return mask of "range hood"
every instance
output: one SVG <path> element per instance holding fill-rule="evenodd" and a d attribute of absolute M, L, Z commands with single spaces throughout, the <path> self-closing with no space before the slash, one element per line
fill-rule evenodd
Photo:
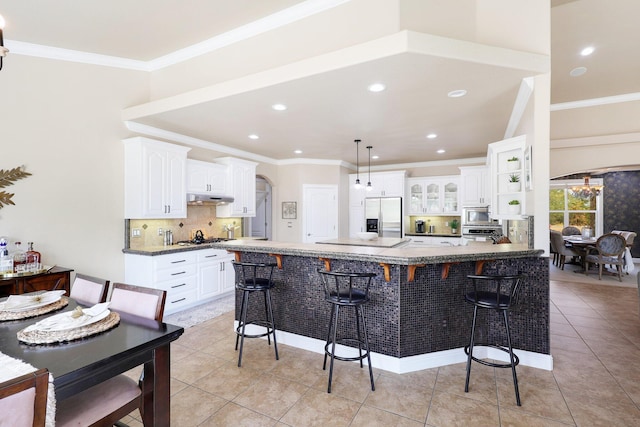
<path fill-rule="evenodd" d="M 187 205 L 222 205 L 234 202 L 234 198 L 230 196 L 220 195 L 205 194 L 187 193 Z"/>

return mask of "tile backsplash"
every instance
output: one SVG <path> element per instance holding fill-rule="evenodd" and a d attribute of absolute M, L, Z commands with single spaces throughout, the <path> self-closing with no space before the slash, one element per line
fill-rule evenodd
<path fill-rule="evenodd" d="M 206 238 L 215 237 L 228 237 L 224 225 L 236 226 L 235 233 L 235 238 L 242 237 L 242 218 L 216 218 L 216 206 L 187 206 L 187 218 L 179 219 L 137 219 L 125 220 L 125 248 L 138 249 L 151 246 L 162 246 L 164 242 L 164 230 L 172 230 L 174 243 L 180 241 L 191 240 L 196 230 L 201 230 Z M 131 236 L 134 230 L 139 231 L 140 236 L 135 237 Z M 163 233 L 158 233 L 160 228 Z"/>

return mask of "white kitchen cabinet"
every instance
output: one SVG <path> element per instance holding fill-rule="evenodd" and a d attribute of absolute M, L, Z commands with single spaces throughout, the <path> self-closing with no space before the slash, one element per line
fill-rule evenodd
<path fill-rule="evenodd" d="M 460 237 L 429 236 L 428 236 L 408 236 L 411 240 L 409 246 L 414 247 L 431 247 L 452 246 L 456 246 L 460 245 L 461 241 Z"/>
<path fill-rule="evenodd" d="M 372 190 L 368 191 L 365 188 L 364 197 L 404 197 L 406 177 L 406 171 L 393 171 L 389 172 L 381 172 L 371 173 Z M 366 187 L 369 178 L 368 173 L 366 176 L 361 173 L 361 183 Z"/>
<path fill-rule="evenodd" d="M 197 160 L 187 159 L 187 193 L 221 195 L 230 195 L 227 185 L 227 167 L 221 164 L 199 161 Z"/>
<path fill-rule="evenodd" d="M 459 198 L 460 176 L 442 176 L 438 177 L 408 178 L 407 182 L 408 191 L 407 192 L 407 210 L 409 215 L 454 215 L 459 214 L 460 210 L 459 205 Z"/>
<path fill-rule="evenodd" d="M 212 298 L 229 291 L 234 288 L 235 276 L 231 262 L 233 256 L 224 250 L 210 248 L 197 251 L 198 290 L 197 296 L 200 303 L 203 300 Z M 230 267 L 231 271 L 227 271 Z"/>
<path fill-rule="evenodd" d="M 170 314 L 198 303 L 197 294 L 197 257 L 195 252 L 182 252 L 172 254 L 152 256 L 144 256 L 132 254 L 125 254 L 125 281 L 132 284 L 165 290 L 167 293 L 165 305 L 165 314 Z"/>
<path fill-rule="evenodd" d="M 231 261 L 235 258 L 225 250 L 208 248 L 194 250 L 162 255 L 151 256 L 132 254 L 125 254 L 125 282 L 137 285 L 166 290 L 165 314 L 169 314 L 189 308 L 212 299 L 233 289 L 235 284 L 235 273 Z"/>
<path fill-rule="evenodd" d="M 365 188 L 366 184 L 366 180 L 360 189 L 355 189 L 355 183 L 357 178 L 357 174 L 349 174 L 349 207 L 360 207 L 364 208 L 364 200 L 366 191 Z M 362 176 L 360 179 L 362 185 Z"/>
<path fill-rule="evenodd" d="M 525 212 L 525 204 L 526 200 L 524 182 L 524 153 L 526 145 L 526 136 L 520 136 L 489 144 L 488 153 L 490 164 L 490 172 L 492 192 L 492 219 L 521 219 Z M 514 185 L 510 181 L 513 176 L 519 177 L 519 182 Z"/>
<path fill-rule="evenodd" d="M 356 206 L 358 207 L 351 206 L 349 210 L 349 237 L 353 238 L 357 238 L 357 233 L 366 231 L 365 220 L 365 210 L 364 206 Z"/>
<path fill-rule="evenodd" d="M 187 218 L 186 201 L 186 156 L 190 148 L 175 145 L 140 137 L 135 137 L 123 141 L 124 145 L 125 161 L 124 191 L 125 197 L 125 218 L 132 219 Z"/>
<path fill-rule="evenodd" d="M 228 157 L 224 158 L 216 159 L 216 162 L 227 166 L 227 184 L 230 195 L 234 198 L 234 202 L 224 205 L 218 205 L 216 208 L 217 217 L 254 217 L 256 214 L 256 169 L 257 163 Z"/>
<path fill-rule="evenodd" d="M 466 166 L 460 167 L 461 175 L 460 198 L 462 207 L 472 206 L 470 207 L 489 206 L 491 202 L 491 183 L 489 177 L 489 166 Z"/>

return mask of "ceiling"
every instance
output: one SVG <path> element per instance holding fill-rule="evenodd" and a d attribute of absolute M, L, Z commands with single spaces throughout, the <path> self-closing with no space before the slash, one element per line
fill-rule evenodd
<path fill-rule="evenodd" d="M 503 139 L 522 79 L 530 73 L 518 69 L 406 52 L 401 52 L 245 91 L 172 110 L 140 115 L 136 122 L 276 160 L 296 158 L 338 159 L 356 164 L 355 139 L 361 139 L 360 160 L 366 157 L 366 145 L 373 146 L 372 166 L 479 157 L 486 155 L 486 143 Z M 5 38 L 10 49 L 12 40 L 142 61 L 152 61 L 278 12 L 283 13 L 306 3 L 300 0 L 153 0 L 85 2 L 58 0 L 54 2 L 0 0 L 0 13 L 6 18 Z M 635 21 L 640 14 L 640 1 L 634 0 L 552 0 L 552 65 L 551 95 L 552 105 L 640 92 L 640 57 L 637 53 L 640 40 L 640 28 Z M 621 114 L 615 123 L 601 123 L 591 117 L 592 108 L 570 108 L 551 112 L 551 140 L 640 132 L 638 115 Z M 628 108 L 640 112 L 640 100 L 633 99 L 599 108 Z M 366 85 L 383 80 L 388 89 L 379 93 L 367 92 Z M 447 91 L 465 88 L 469 93 L 463 98 L 447 98 Z M 577 66 L 587 66 L 587 74 L 571 78 L 568 73 Z M 585 58 L 578 53 L 587 44 L 596 47 L 594 54 Z M 268 107 L 276 102 L 287 103 L 288 110 L 279 113 Z M 248 134 L 260 135 L 259 140 L 249 140 Z M 426 139 L 428 133 L 437 133 L 437 139 Z M 5 67 L 10 66 L 11 52 L 5 60 Z"/>

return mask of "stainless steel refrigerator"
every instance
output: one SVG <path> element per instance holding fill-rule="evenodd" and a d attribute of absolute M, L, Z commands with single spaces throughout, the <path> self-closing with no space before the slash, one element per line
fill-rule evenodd
<path fill-rule="evenodd" d="M 403 221 L 402 216 L 402 197 L 390 197 L 388 198 L 365 198 L 365 211 L 366 231 L 377 232 L 379 237 L 394 237 L 401 238 Z"/>

